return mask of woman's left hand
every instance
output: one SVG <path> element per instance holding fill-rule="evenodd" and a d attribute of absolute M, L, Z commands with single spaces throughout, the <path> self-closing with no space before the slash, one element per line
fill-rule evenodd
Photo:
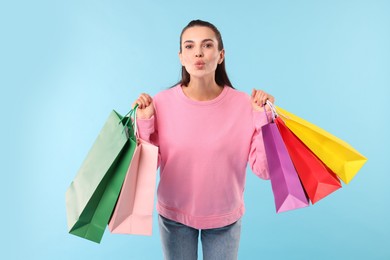
<path fill-rule="evenodd" d="M 267 100 L 268 100 L 272 103 L 274 103 L 275 100 L 273 96 L 261 90 L 259 90 L 253 89 L 252 92 L 251 96 L 252 106 L 255 111 L 259 111 L 263 110 L 263 106 L 265 105 Z M 269 106 L 266 106 L 266 110 L 268 111 L 270 110 Z"/>

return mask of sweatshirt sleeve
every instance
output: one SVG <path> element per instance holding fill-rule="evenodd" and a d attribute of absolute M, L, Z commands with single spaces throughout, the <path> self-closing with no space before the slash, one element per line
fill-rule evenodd
<path fill-rule="evenodd" d="M 150 119 L 137 119 L 137 124 L 139 137 L 143 140 L 159 147 L 158 134 L 156 128 L 157 130 L 156 124 L 157 124 L 155 115 L 154 117 L 153 115 Z M 158 157 L 158 168 L 160 165 L 160 161 L 161 159 L 160 152 L 159 150 Z"/>
<path fill-rule="evenodd" d="M 262 111 L 253 111 L 253 121 L 255 129 L 252 139 L 251 144 L 249 156 L 249 163 L 252 170 L 256 175 L 262 179 L 266 180 L 270 179 L 267 160 L 264 145 L 261 128 L 264 125 L 268 123 L 267 118 L 272 119 L 271 112 L 267 112 L 267 117 L 265 113 Z"/>
<path fill-rule="evenodd" d="M 151 136 L 155 131 L 155 123 L 154 125 L 155 117 L 153 116 L 149 119 L 137 119 L 137 125 L 139 136 L 141 139 L 150 143 L 152 143 L 151 140 Z"/>

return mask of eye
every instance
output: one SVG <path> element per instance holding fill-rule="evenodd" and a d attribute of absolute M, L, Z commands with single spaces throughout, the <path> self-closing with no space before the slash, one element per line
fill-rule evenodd
<path fill-rule="evenodd" d="M 203 46 L 206 48 L 212 48 L 213 46 L 213 44 L 211 43 L 205 43 Z"/>
<path fill-rule="evenodd" d="M 185 45 L 184 48 L 186 49 L 190 49 L 194 46 L 190 45 Z"/>

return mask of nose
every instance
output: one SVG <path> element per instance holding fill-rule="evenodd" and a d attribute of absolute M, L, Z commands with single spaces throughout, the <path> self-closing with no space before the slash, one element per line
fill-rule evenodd
<path fill-rule="evenodd" d="M 203 57 L 203 55 L 202 48 L 198 48 L 195 54 L 195 57 L 200 58 L 198 57 Z"/>

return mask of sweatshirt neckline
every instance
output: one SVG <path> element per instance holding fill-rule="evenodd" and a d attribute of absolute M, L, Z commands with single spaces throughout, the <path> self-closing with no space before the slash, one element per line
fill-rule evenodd
<path fill-rule="evenodd" d="M 176 87 L 176 91 L 181 99 L 187 103 L 199 106 L 207 106 L 215 104 L 222 100 L 226 95 L 230 87 L 224 86 L 222 91 L 218 96 L 211 100 L 203 101 L 199 101 L 191 99 L 185 95 L 182 89 L 181 84 L 178 84 Z"/>

